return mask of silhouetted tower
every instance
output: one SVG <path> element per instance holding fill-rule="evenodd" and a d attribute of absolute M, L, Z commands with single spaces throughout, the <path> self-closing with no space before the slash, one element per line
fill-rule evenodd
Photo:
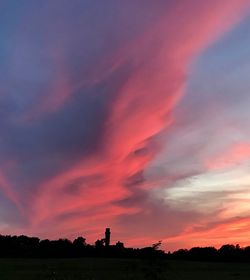
<path fill-rule="evenodd" d="M 110 233 L 110 228 L 106 228 L 105 235 L 105 246 L 108 247 L 110 246 L 110 237 L 111 231 Z"/>

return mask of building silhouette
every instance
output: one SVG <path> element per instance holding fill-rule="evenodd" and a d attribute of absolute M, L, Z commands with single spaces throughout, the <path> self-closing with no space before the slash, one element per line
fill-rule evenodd
<path fill-rule="evenodd" d="M 109 247 L 110 245 L 110 234 L 111 236 L 110 228 L 106 228 L 105 235 L 104 244 L 105 242 L 105 247 Z"/>

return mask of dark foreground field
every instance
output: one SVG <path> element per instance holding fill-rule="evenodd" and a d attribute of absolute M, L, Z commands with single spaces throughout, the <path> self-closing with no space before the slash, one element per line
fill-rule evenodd
<path fill-rule="evenodd" d="M 243 279 L 250 280 L 250 264 L 224 263 L 208 263 L 192 262 L 170 261 L 129 260 L 109 259 L 58 259 L 54 260 L 39 259 L 35 260 L 19 259 L 0 259 L 0 280 L 41 280 L 45 279 L 56 280 L 80 280 L 84 279 L 89 280 L 137 280 L 143 279 L 162 280 L 166 279 L 181 280 L 207 280 L 212 280 Z"/>

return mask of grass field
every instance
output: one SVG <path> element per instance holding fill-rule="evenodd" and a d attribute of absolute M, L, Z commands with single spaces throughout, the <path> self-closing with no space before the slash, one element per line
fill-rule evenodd
<path fill-rule="evenodd" d="M 250 264 L 224 263 L 208 263 L 192 262 L 170 261 L 129 260 L 109 259 L 56 259 L 50 260 L 42 259 L 34 259 L 30 260 L 24 259 L 0 259 L 0 280 L 41 280 L 45 279 L 54 280 L 126 280 L 145 280 L 149 279 L 156 280 L 163 280 L 167 279 L 172 280 L 227 280 L 235 279 L 246 280 L 250 280 Z"/>

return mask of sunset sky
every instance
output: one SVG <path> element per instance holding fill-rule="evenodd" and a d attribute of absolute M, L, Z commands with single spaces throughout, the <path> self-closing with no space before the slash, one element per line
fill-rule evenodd
<path fill-rule="evenodd" d="M 52 239 L 62 237 L 73 239 L 82 234 L 90 244 L 101 237 L 106 227 L 111 227 L 112 243 L 121 240 L 128 246 L 147 246 L 162 239 L 164 250 L 210 245 L 218 247 L 226 243 L 250 245 L 250 10 L 250 0 L 21 0 L 0 0 L 0 204 L 0 234 L 23 234 Z"/>

